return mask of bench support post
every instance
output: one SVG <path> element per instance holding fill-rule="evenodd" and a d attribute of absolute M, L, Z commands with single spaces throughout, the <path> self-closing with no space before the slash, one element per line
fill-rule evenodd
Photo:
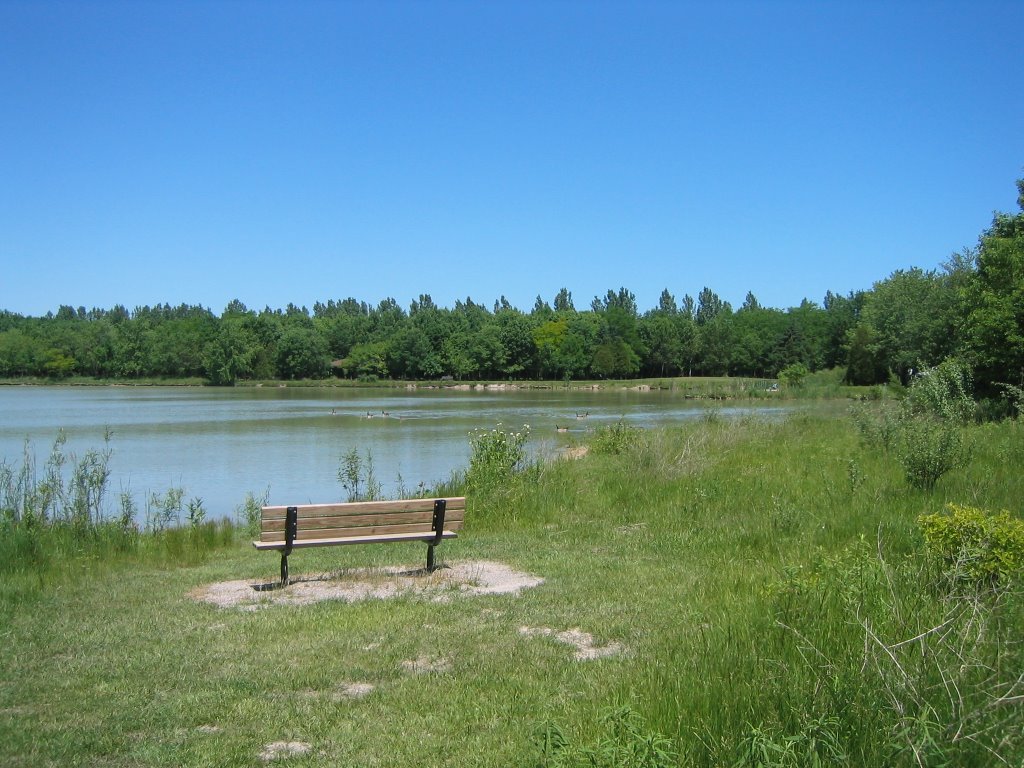
<path fill-rule="evenodd" d="M 297 534 L 297 507 L 292 506 L 287 508 L 285 526 L 285 547 L 282 551 L 281 564 L 281 586 L 288 586 L 289 582 L 289 575 L 287 559 L 292 550 L 293 544 Z"/>
<path fill-rule="evenodd" d="M 432 541 L 428 543 L 426 568 L 427 572 L 432 572 L 436 569 L 434 552 L 434 548 L 442 542 L 443 536 L 446 507 L 446 499 L 436 499 L 434 505 L 432 527 L 435 537 Z"/>

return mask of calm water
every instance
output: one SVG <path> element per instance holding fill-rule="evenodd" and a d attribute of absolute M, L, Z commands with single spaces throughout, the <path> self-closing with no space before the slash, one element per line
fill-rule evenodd
<path fill-rule="evenodd" d="M 229 389 L 161 387 L 8 387 L 0 387 L 0 456 L 9 466 L 21 466 L 27 439 L 40 470 L 60 429 L 68 435 L 67 451 L 82 455 L 88 448 L 102 448 L 104 430 L 112 431 L 111 486 L 113 501 L 121 491 L 131 491 L 142 510 L 147 494 L 181 486 L 187 498 L 200 497 L 210 517 L 230 516 L 248 493 L 268 493 L 272 505 L 343 500 L 345 493 L 336 476 L 341 456 L 353 448 L 371 453 L 376 474 L 386 494 L 394 495 L 400 482 L 411 491 L 421 482 L 429 485 L 468 465 L 470 430 L 530 425 L 534 449 L 553 452 L 588 430 L 621 419 L 640 426 L 669 424 L 700 416 L 706 409 L 664 392 L 512 391 L 428 391 L 259 388 Z M 783 413 L 782 407 L 734 408 L 719 409 L 724 414 Z M 556 433 L 556 426 L 569 426 L 569 433 Z"/>

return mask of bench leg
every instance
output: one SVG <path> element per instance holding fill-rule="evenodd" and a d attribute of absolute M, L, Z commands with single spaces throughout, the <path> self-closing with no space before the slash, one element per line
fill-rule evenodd
<path fill-rule="evenodd" d="M 282 554 L 281 561 L 281 586 L 288 586 L 289 583 L 288 558 L 287 554 Z"/>
<path fill-rule="evenodd" d="M 426 568 L 427 572 L 432 572 L 436 569 L 434 551 L 434 545 L 428 545 L 427 556 Z"/>

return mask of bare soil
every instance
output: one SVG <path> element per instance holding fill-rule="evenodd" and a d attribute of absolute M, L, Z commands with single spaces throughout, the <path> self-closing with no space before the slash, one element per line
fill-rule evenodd
<path fill-rule="evenodd" d="M 515 594 L 543 583 L 542 578 L 517 571 L 502 563 L 491 561 L 468 561 L 453 564 L 440 568 L 431 573 L 421 569 L 400 566 L 374 569 L 354 569 L 303 576 L 293 579 L 286 588 L 277 584 L 246 580 L 219 582 L 197 588 L 189 593 L 193 599 L 220 607 L 251 611 L 274 605 L 306 605 L 327 600 L 350 602 L 371 599 L 386 599 L 409 595 L 420 595 L 436 602 L 447 602 L 457 598 L 493 594 Z"/>
<path fill-rule="evenodd" d="M 620 655 L 626 650 L 619 642 L 611 642 L 603 646 L 595 645 L 593 635 L 576 628 L 560 631 L 545 627 L 532 627 L 524 626 L 519 629 L 520 634 L 526 637 L 552 637 L 559 642 L 575 647 L 575 660 L 580 661 L 586 661 Z"/>

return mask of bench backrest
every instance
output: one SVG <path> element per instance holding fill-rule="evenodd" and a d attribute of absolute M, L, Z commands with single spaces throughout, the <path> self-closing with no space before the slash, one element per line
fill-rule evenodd
<path fill-rule="evenodd" d="M 435 498 L 324 504 L 297 505 L 297 527 L 296 540 L 341 538 L 390 534 L 422 533 L 426 535 L 431 533 Z M 261 542 L 284 542 L 288 506 L 267 506 L 261 508 Z M 445 497 L 444 531 L 457 531 L 462 528 L 465 511 L 465 497 Z"/>

